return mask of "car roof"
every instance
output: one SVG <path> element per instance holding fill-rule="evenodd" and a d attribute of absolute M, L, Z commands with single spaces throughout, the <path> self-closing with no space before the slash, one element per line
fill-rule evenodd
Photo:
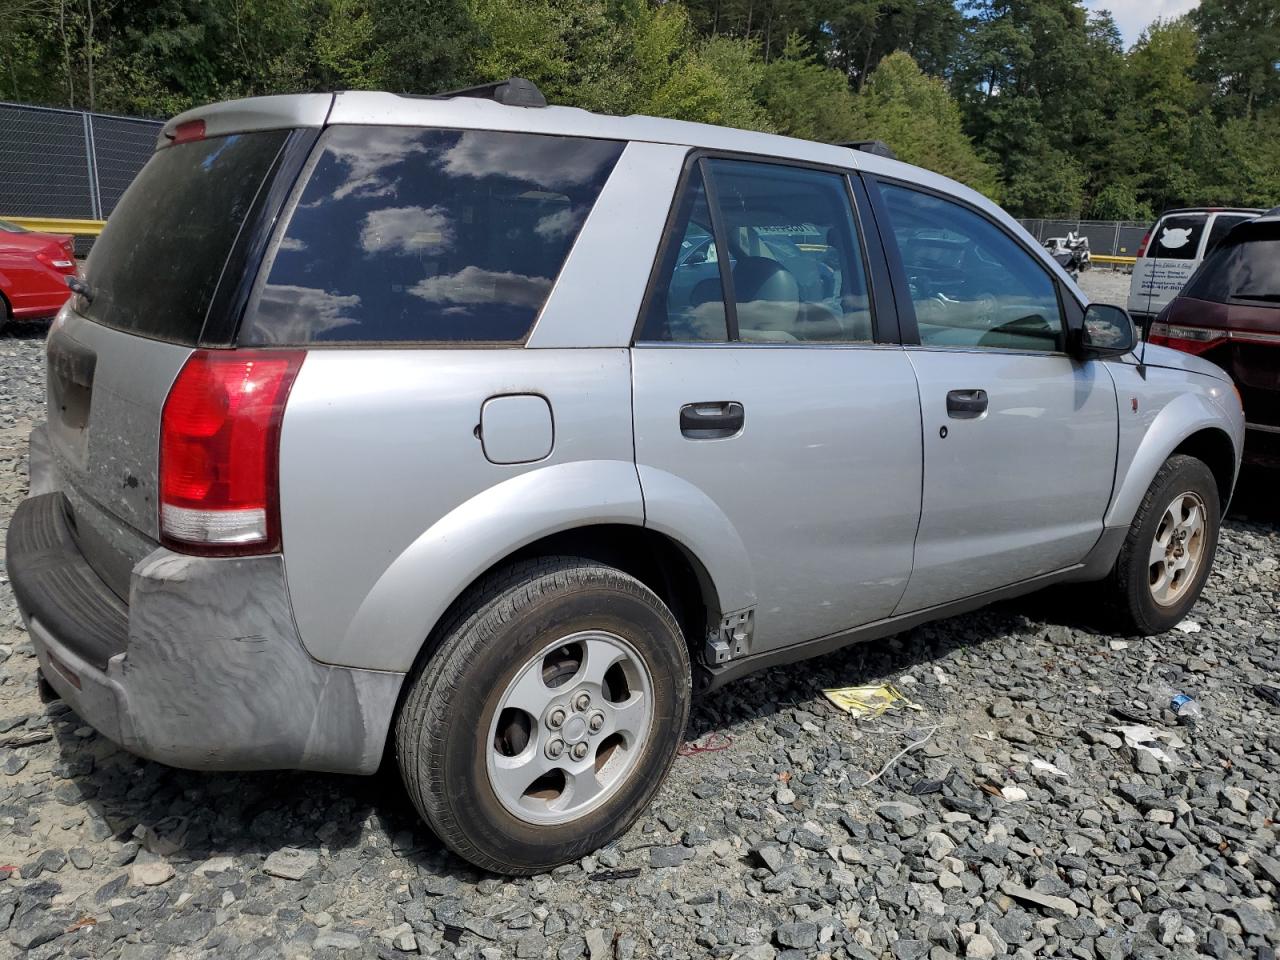
<path fill-rule="evenodd" d="M 1211 214 L 1215 213 L 1246 214 L 1263 214 L 1262 208 L 1229 207 L 1187 207 L 1185 208 L 1174 208 L 1163 211 L 1157 218 L 1157 221 L 1171 215 L 1188 214 Z"/>
<path fill-rule="evenodd" d="M 174 138 L 177 127 L 195 120 L 204 120 L 206 137 L 259 130 L 350 124 L 423 126 L 522 132 L 679 145 L 693 148 L 759 155 L 863 171 L 912 182 L 947 192 L 991 211 L 1000 209 L 981 194 L 942 175 L 874 153 L 845 146 L 714 125 L 639 115 L 615 116 L 564 106 L 531 107 L 511 106 L 475 96 L 426 97 L 367 91 L 348 91 L 331 94 L 305 94 L 258 97 L 217 103 L 188 110 L 165 123 L 156 146 L 164 146 Z"/>
<path fill-rule="evenodd" d="M 221 102 L 188 110 L 166 122 L 156 143 L 159 149 L 174 139 L 177 127 L 197 120 L 204 121 L 204 135 L 209 137 L 262 130 L 320 127 L 335 124 L 433 127 L 517 132 L 656 143 L 818 164 L 896 179 L 955 197 L 977 207 L 1021 237 L 1084 304 L 1088 299 L 1060 266 L 1014 218 L 983 194 L 940 174 L 866 150 L 741 129 L 640 115 L 614 116 L 563 106 L 512 106 L 487 98 L 467 95 L 430 97 L 367 91 L 346 91 L 337 93 L 277 95 Z"/>

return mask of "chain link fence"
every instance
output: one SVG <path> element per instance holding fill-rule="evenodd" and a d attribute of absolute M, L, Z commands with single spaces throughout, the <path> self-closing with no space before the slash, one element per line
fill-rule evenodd
<path fill-rule="evenodd" d="M 0 102 L 0 216 L 105 220 L 154 149 L 162 124 L 158 121 Z M 88 250 L 89 238 L 78 238 L 77 251 L 82 255 Z"/>
<path fill-rule="evenodd" d="M 109 216 L 126 189 L 151 154 L 163 123 L 159 121 L 0 102 L 0 215 L 102 220 Z M 1133 257 L 1150 223 L 1139 221 L 1111 221 L 1026 219 L 1019 221 L 1039 241 L 1073 232 L 1087 236 L 1093 254 Z M 78 253 L 87 253 L 89 239 L 77 239 Z"/>
<path fill-rule="evenodd" d="M 1135 256 L 1145 233 L 1150 229 L 1151 223 L 1147 221 L 1120 221 L 1025 219 L 1019 222 L 1038 240 L 1043 243 L 1048 238 L 1065 236 L 1071 232 L 1088 237 L 1091 254 L 1115 256 Z"/>

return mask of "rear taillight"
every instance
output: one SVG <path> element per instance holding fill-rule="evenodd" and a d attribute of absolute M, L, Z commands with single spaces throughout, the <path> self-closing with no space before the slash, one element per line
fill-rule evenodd
<path fill-rule="evenodd" d="M 36 259 L 47 266 L 64 273 L 74 272 L 76 268 L 76 263 L 73 257 L 66 255 L 52 255 L 42 252 L 36 254 Z"/>
<path fill-rule="evenodd" d="M 1136 254 L 1136 258 L 1140 259 L 1144 257 L 1150 240 L 1151 234 L 1150 232 L 1145 232 L 1141 241 Z"/>
<path fill-rule="evenodd" d="M 159 469 L 161 539 L 168 545 L 186 552 L 222 555 L 270 553 L 280 549 L 278 462 L 280 429 L 288 394 L 306 353 L 295 351 L 199 350 L 187 360 L 169 392 L 162 412 Z"/>
<path fill-rule="evenodd" d="M 1150 329 L 1149 342 L 1159 345 L 1168 346 L 1192 354 L 1202 354 L 1228 339 L 1228 333 L 1224 330 L 1189 326 L 1164 322 L 1155 322 Z"/>

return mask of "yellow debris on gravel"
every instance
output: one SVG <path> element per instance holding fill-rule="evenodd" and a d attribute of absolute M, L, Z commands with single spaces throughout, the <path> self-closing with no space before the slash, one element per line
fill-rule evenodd
<path fill-rule="evenodd" d="M 923 708 L 909 700 L 893 684 L 881 684 L 828 689 L 822 691 L 825 697 L 838 708 L 848 713 L 856 719 L 877 717 L 892 709 L 900 706 L 919 711 Z"/>

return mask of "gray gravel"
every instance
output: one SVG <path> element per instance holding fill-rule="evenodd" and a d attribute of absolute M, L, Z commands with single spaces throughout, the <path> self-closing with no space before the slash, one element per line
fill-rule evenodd
<path fill-rule="evenodd" d="M 1090 300 L 1122 306 L 1127 306 L 1127 302 L 1132 273 L 1119 269 L 1113 269 L 1108 266 L 1096 266 L 1080 275 L 1078 283 Z"/>
<path fill-rule="evenodd" d="M 0 957 L 398 957 L 420 953 L 472 958 L 833 957 L 947 960 L 953 957 L 1272 958 L 1280 937 L 1277 920 L 1280 712 L 1251 691 L 1280 674 L 1280 530 L 1270 485 L 1260 479 L 1246 504 L 1253 518 L 1229 520 L 1207 592 L 1191 617 L 1201 630 L 1143 640 L 1099 633 L 1086 592 L 1041 596 L 912 630 L 909 634 L 743 680 L 698 705 L 688 737 L 729 736 L 728 749 L 681 757 L 653 808 L 617 844 L 546 876 L 516 881 L 480 875 L 447 854 L 419 823 L 390 773 L 367 779 L 295 774 L 203 775 L 170 769 L 126 755 L 83 725 L 63 704 L 38 701 L 33 660 L 0 566 Z M 23 437 L 41 408 L 41 330 L 0 337 L 0 533 L 25 485 Z M 823 687 L 890 681 L 922 709 L 855 721 L 820 696 Z M 1167 762 L 1125 744 L 1117 712 L 1181 739 Z M 1198 696 L 1205 716 L 1196 728 L 1179 727 L 1165 706 L 1169 689 Z"/>

